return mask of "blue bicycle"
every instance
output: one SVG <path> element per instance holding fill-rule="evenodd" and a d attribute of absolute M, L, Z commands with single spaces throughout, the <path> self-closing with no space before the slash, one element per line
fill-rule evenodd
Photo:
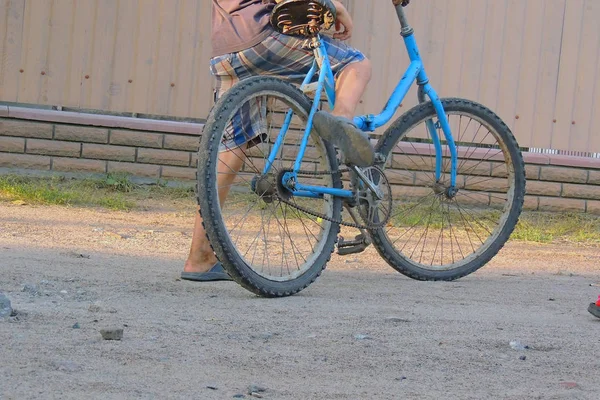
<path fill-rule="evenodd" d="M 334 81 L 325 46 L 317 30 L 306 43 L 314 50 L 315 62 L 300 88 L 282 80 L 270 77 L 257 77 L 241 81 L 217 102 L 208 119 L 202 138 L 198 163 L 198 198 L 205 229 L 215 253 L 233 279 L 247 289 L 261 296 L 276 297 L 292 295 L 309 286 L 322 272 L 336 247 L 340 255 L 360 253 L 372 245 L 390 266 L 409 277 L 420 280 L 455 280 L 476 271 L 498 253 L 513 231 L 521 212 L 525 193 L 525 179 L 523 159 L 514 136 L 498 116 L 480 104 L 457 98 L 440 99 L 430 84 L 411 28 L 402 7 L 396 7 L 402 29 L 401 33 L 411 62 L 381 114 L 357 116 L 354 121 L 363 131 L 372 132 L 390 121 L 413 83 L 417 83 L 420 104 L 400 117 L 380 136 L 376 146 L 376 165 L 364 168 L 344 164 L 335 149 L 312 131 L 312 119 L 320 107 L 324 92 L 331 107 L 335 102 Z M 262 135 L 257 139 L 241 146 L 235 143 L 234 133 L 240 110 L 253 110 L 253 125 L 258 126 Z M 353 235 L 348 241 L 340 235 L 341 228 Z M 315 92 L 312 101 L 306 94 Z"/>

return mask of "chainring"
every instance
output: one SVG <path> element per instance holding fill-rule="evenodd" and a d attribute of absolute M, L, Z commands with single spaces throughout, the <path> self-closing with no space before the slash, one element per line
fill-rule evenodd
<path fill-rule="evenodd" d="M 352 173 L 352 182 L 353 188 L 358 188 L 356 192 L 356 200 L 359 213 L 365 224 L 373 229 L 380 228 L 388 224 L 392 214 L 392 193 L 391 186 L 383 169 L 378 166 L 373 166 L 362 169 L 363 174 L 379 189 L 379 195 L 383 197 L 382 199 L 377 199 L 376 194 L 367 188 L 361 188 L 364 184 L 356 173 Z M 387 202 L 387 211 L 385 206 Z"/>

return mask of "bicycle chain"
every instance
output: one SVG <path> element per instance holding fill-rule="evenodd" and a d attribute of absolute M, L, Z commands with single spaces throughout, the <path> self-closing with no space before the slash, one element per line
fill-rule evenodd
<path fill-rule="evenodd" d="M 387 221 L 379 224 L 361 225 L 356 223 L 343 221 L 343 219 L 337 220 L 328 216 L 306 208 L 285 199 L 280 196 L 277 196 L 280 202 L 284 203 L 306 214 L 337 224 L 358 229 L 364 229 L 368 230 L 381 228 L 387 224 Z M 341 169 L 337 171 L 297 171 L 296 175 L 315 176 L 320 176 L 338 174 L 349 172 L 351 170 L 347 168 L 345 169 Z M 292 169 L 283 169 L 280 173 L 293 172 L 295 171 Z"/>

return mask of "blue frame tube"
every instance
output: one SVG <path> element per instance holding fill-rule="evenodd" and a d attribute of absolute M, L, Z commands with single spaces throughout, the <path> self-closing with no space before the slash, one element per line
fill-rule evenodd
<path fill-rule="evenodd" d="M 422 62 L 418 46 L 415 39 L 413 34 L 404 37 L 404 42 L 411 62 L 416 61 Z M 417 78 L 417 84 L 422 85 L 426 84 L 429 80 L 427 76 L 424 68 L 422 68 Z"/>
<path fill-rule="evenodd" d="M 314 116 L 318 110 L 320 102 L 322 95 L 324 84 L 327 74 L 323 74 L 322 71 L 319 74 L 318 84 L 310 114 L 308 118 L 304 136 L 294 165 L 294 171 L 298 172 L 301 168 L 302 160 L 305 154 L 312 127 Z M 328 67 L 330 72 L 332 72 L 328 60 L 322 64 Z"/>
<path fill-rule="evenodd" d="M 319 194 L 328 194 L 337 197 L 349 198 L 353 196 L 352 191 L 340 189 L 325 187 L 313 186 L 297 183 L 295 186 L 296 190 L 300 192 L 304 191 Z"/>
<path fill-rule="evenodd" d="M 311 82 L 312 82 L 313 78 L 315 75 L 317 71 L 318 66 L 316 60 L 314 60 L 311 68 L 307 74 L 301 86 L 303 88 Z"/>
<path fill-rule="evenodd" d="M 263 170 L 263 175 L 266 175 L 270 171 L 275 160 L 276 155 L 279 154 L 280 149 L 283 144 L 285 137 L 287 134 L 293 115 L 293 111 L 291 109 L 287 111 L 285 119 L 279 134 L 272 150 L 270 154 L 267 162 Z"/>
<path fill-rule="evenodd" d="M 365 131 L 372 131 L 388 123 L 393 117 L 414 82 L 423 87 L 425 95 L 431 100 L 436 112 L 451 154 L 451 186 L 456 188 L 457 160 L 458 154 L 447 117 L 441 101 L 434 89 L 429 84 L 429 80 L 424 68 L 417 44 L 413 34 L 404 35 L 405 44 L 411 63 L 380 114 L 355 117 L 354 122 L 361 129 Z M 331 107 L 335 104 L 335 81 L 328 56 L 326 44 L 318 37 L 319 45 L 315 50 L 315 61 L 303 83 L 304 86 L 311 82 L 319 67 L 317 89 L 301 145 L 294 166 L 295 175 L 300 170 L 302 161 L 307 147 L 314 116 L 318 110 L 324 88 Z M 352 193 L 346 190 L 323 187 L 307 186 L 295 182 L 294 195 L 305 197 L 313 197 L 328 194 L 338 197 L 351 197 Z M 435 149 L 436 155 L 436 179 L 440 180 L 443 159 L 442 144 L 433 121 L 426 121 Z M 265 168 L 265 173 L 270 169 L 275 158 L 283 144 L 283 140 L 291 122 L 293 113 L 291 109 L 286 116 L 280 135 L 270 155 L 268 164 Z"/>
<path fill-rule="evenodd" d="M 296 197 L 310 198 L 317 199 L 322 199 L 323 197 L 323 195 L 318 193 L 311 192 L 297 191 L 292 191 L 293 196 Z"/>
<path fill-rule="evenodd" d="M 324 71 L 325 75 L 324 85 L 326 94 L 330 108 L 333 110 L 335 103 L 336 99 L 335 86 L 335 78 L 332 71 L 327 49 L 325 42 L 321 40 L 321 36 L 318 36 L 319 46 L 315 51 L 316 61 L 320 68 L 321 75 Z"/>
<path fill-rule="evenodd" d="M 440 99 L 434 89 L 428 84 L 423 85 L 424 93 L 430 98 L 438 116 L 438 118 L 451 153 L 451 185 L 454 189 L 456 186 L 457 164 L 458 154 L 455 142 L 451 132 L 449 122 Z M 439 138 L 436 131 L 434 142 L 436 150 L 436 179 L 440 180 L 441 174 L 442 150 Z"/>
<path fill-rule="evenodd" d="M 278 154 L 281 147 L 287 134 L 293 115 L 293 110 L 289 109 L 287 113 L 283 124 L 275 144 L 270 154 L 267 162 L 263 170 L 263 175 L 266 175 L 271 169 L 275 159 L 276 155 Z M 307 74 L 301 86 L 303 88 L 310 83 L 313 79 L 316 73 L 318 68 L 317 62 L 315 59 L 311 68 Z"/>
<path fill-rule="evenodd" d="M 425 122 L 433 142 L 436 154 L 436 181 L 440 182 L 439 181 L 441 177 L 442 164 L 443 156 L 442 148 L 440 139 L 432 119 Z"/>
<path fill-rule="evenodd" d="M 378 115 L 359 116 L 354 119 L 355 124 L 361 129 L 367 131 L 373 131 L 389 122 L 393 116 L 413 84 L 423 69 L 422 61 L 416 60 L 411 62 L 406 72 L 392 94 L 382 112 Z"/>

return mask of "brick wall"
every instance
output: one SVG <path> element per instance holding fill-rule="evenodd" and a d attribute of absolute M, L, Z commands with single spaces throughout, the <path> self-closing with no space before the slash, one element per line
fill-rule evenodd
<path fill-rule="evenodd" d="M 540 211 L 553 211 L 586 212 L 594 214 L 600 214 L 600 159 L 574 157 L 557 155 L 549 156 L 524 152 L 525 170 L 527 180 L 524 206 L 525 210 Z M 409 170 L 430 171 L 435 162 L 426 156 L 412 157 L 403 154 L 393 154 L 392 167 L 403 171 L 402 175 L 397 174 L 391 179 L 392 189 L 410 198 L 412 192 L 416 196 L 421 196 L 428 193 L 431 189 L 418 186 L 430 180 L 431 172 L 427 174 L 425 179 L 419 179 L 420 172 Z M 490 161 L 488 162 L 475 162 L 471 168 L 466 164 L 464 170 L 470 170 L 472 176 L 457 176 L 458 181 L 471 182 L 468 189 L 502 193 L 507 181 L 498 177 L 506 176 L 498 162 Z M 473 186 L 472 182 L 480 182 Z M 494 201 L 492 196 L 488 201 Z"/>
<path fill-rule="evenodd" d="M 191 135 L 180 135 L 168 133 L 100 128 L 26 121 L 0 118 L 0 167 L 65 172 L 110 173 L 125 173 L 144 178 L 175 180 L 194 180 L 196 171 L 195 158 L 199 142 L 199 136 Z"/>
<path fill-rule="evenodd" d="M 106 173 L 125 173 L 142 178 L 191 181 L 195 179 L 199 137 L 195 135 L 102 128 L 25 121 L 0 117 L 0 167 L 65 172 Z M 600 215 L 600 159 L 591 159 L 526 153 L 527 194 L 525 200 L 525 208 L 529 210 L 586 212 Z M 418 192 L 420 187 L 407 185 L 403 182 L 396 182 L 397 189 L 405 193 Z"/>
<path fill-rule="evenodd" d="M 527 181 L 527 194 L 525 202 L 525 207 L 530 210 L 587 212 L 593 214 L 600 215 L 600 159 L 584 158 L 565 156 L 547 156 L 535 154 L 525 154 Z"/>

